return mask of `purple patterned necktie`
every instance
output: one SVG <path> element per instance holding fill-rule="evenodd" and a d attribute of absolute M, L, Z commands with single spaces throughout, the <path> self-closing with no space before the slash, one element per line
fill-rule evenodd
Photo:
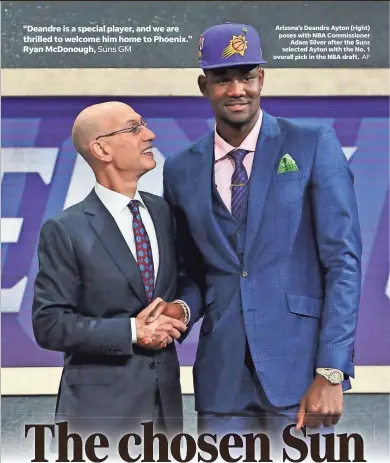
<path fill-rule="evenodd" d="M 232 194 L 231 199 L 231 210 L 233 215 L 239 223 L 246 218 L 247 207 L 248 175 L 243 163 L 244 157 L 250 152 L 247 150 L 241 149 L 237 149 L 230 152 L 229 154 L 233 159 L 235 163 L 235 169 L 231 181 L 231 190 Z"/>
<path fill-rule="evenodd" d="M 128 204 L 133 217 L 133 230 L 136 248 L 138 266 L 139 266 L 148 300 L 151 302 L 153 296 L 154 286 L 154 269 L 152 252 L 149 237 L 142 221 L 137 200 L 133 200 Z"/>

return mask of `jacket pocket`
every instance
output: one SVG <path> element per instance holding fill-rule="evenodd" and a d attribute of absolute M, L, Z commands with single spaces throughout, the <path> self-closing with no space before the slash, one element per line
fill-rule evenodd
<path fill-rule="evenodd" d="M 303 173 L 299 171 L 290 171 L 292 172 L 288 172 L 277 174 L 275 174 L 276 180 L 277 183 L 281 182 L 290 181 L 304 180 L 307 178 L 307 174 Z"/>
<path fill-rule="evenodd" d="M 306 296 L 288 293 L 287 294 L 287 298 L 288 308 L 290 312 L 299 315 L 320 319 L 321 315 L 323 302 L 322 299 Z"/>

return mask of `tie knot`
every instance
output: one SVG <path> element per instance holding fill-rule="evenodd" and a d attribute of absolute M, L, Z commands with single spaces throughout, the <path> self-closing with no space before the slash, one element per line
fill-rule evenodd
<path fill-rule="evenodd" d="M 242 164 L 243 161 L 245 157 L 249 152 L 248 150 L 242 149 L 234 149 L 236 150 L 232 150 L 229 154 L 233 159 L 236 165 L 238 164 Z"/>
<path fill-rule="evenodd" d="M 134 199 L 130 201 L 129 206 L 130 209 L 133 214 L 139 212 L 138 200 L 134 200 Z"/>

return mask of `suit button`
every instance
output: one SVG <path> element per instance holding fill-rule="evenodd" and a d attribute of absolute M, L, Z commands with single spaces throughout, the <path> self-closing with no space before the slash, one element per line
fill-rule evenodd
<path fill-rule="evenodd" d="M 153 361 L 149 363 L 150 368 L 152 369 L 156 368 L 156 363 Z"/>
<path fill-rule="evenodd" d="M 242 273 L 242 277 L 245 278 L 249 277 L 248 276 L 248 272 L 247 271 L 243 271 Z"/>
<path fill-rule="evenodd" d="M 242 307 L 240 310 L 240 314 L 243 314 L 244 313 Z"/>

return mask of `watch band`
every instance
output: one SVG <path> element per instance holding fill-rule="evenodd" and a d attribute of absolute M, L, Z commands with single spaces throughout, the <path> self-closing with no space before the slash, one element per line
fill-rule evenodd
<path fill-rule="evenodd" d="M 340 384 L 344 379 L 344 374 L 341 370 L 337 369 L 327 368 L 316 368 L 316 373 L 322 376 L 330 382 L 330 383 L 335 384 Z"/>
<path fill-rule="evenodd" d="M 182 308 L 184 312 L 185 317 L 183 323 L 186 325 L 188 325 L 190 318 L 190 314 L 187 305 L 181 300 L 176 300 L 172 302 L 175 303 L 179 304 Z"/>

